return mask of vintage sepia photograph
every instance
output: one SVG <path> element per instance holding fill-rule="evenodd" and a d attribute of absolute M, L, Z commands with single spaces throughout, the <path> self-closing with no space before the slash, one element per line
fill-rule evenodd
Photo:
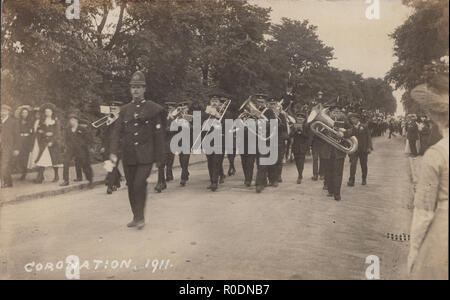
<path fill-rule="evenodd" d="M 448 280 L 449 60 L 449 0 L 1 0 L 0 280 L 162 280 L 171 296 L 223 297 L 280 295 L 280 284 L 304 280 Z"/>

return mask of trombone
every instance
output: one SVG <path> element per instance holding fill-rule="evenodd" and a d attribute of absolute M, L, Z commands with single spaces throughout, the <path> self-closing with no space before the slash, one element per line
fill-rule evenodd
<path fill-rule="evenodd" d="M 210 115 L 209 116 L 207 120 L 203 123 L 202 129 L 200 133 L 195 140 L 191 148 L 191 152 L 193 152 L 194 147 L 198 141 L 200 138 L 201 140 L 201 146 L 203 143 L 204 139 L 205 138 L 201 139 L 202 132 L 206 131 L 208 128 L 211 118 L 215 118 L 220 122 L 221 122 L 223 118 L 231 103 L 231 99 L 225 99 L 220 106 L 216 106 L 208 105 L 205 110 L 205 112 Z"/>
<path fill-rule="evenodd" d="M 98 128 L 104 125 L 110 125 L 119 118 L 120 107 L 116 106 L 100 106 L 100 112 L 105 115 L 105 116 L 91 123 L 92 126 L 97 129 Z"/>

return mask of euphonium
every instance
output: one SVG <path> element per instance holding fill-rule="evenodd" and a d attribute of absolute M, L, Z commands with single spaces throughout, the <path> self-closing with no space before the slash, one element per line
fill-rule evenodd
<path fill-rule="evenodd" d="M 314 134 L 323 140 L 339 150 L 349 154 L 353 153 L 357 150 L 358 146 L 358 142 L 356 137 L 354 136 L 347 138 L 342 137 L 338 131 L 334 129 L 335 127 L 335 121 L 327 115 L 326 109 L 323 109 L 321 104 L 319 104 L 313 108 L 307 120 L 311 130 Z"/>

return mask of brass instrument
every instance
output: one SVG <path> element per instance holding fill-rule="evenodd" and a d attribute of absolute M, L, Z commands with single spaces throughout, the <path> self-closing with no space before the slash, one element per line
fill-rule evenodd
<path fill-rule="evenodd" d="M 311 131 L 317 136 L 323 140 L 339 150 L 349 154 L 353 153 L 357 150 L 358 146 L 358 142 L 356 137 L 354 136 L 347 138 L 342 137 L 341 133 L 335 129 L 336 122 L 327 114 L 327 109 L 324 109 L 321 104 L 314 107 L 308 117 L 307 122 L 310 126 Z"/>
<path fill-rule="evenodd" d="M 177 120 L 183 119 L 189 122 L 192 122 L 193 118 L 193 116 L 189 114 L 189 106 L 186 104 L 181 104 L 178 106 L 173 108 L 168 114 L 168 119 Z"/>
<path fill-rule="evenodd" d="M 202 130 L 195 140 L 194 139 L 193 145 L 191 148 L 191 152 L 193 152 L 194 147 L 200 138 L 201 138 L 202 132 L 207 130 L 207 126 L 209 125 L 211 118 L 215 118 L 220 122 L 221 122 L 223 118 L 231 103 L 231 99 L 227 99 L 223 101 L 222 101 L 220 105 L 218 106 L 208 105 L 205 110 L 205 112 L 210 115 L 209 116 L 208 118 L 203 124 Z M 201 143 L 202 144 L 203 143 L 203 139 L 202 138 Z"/>
<path fill-rule="evenodd" d="M 120 110 L 120 106 L 100 106 L 100 112 L 105 115 L 105 116 L 97 120 L 90 124 L 96 129 L 104 125 L 108 126 L 118 119 Z"/>
<path fill-rule="evenodd" d="M 243 111 L 239 114 L 238 119 L 245 121 L 248 119 L 263 119 L 266 121 L 268 121 L 267 117 L 263 114 L 267 111 L 268 108 L 266 107 L 262 110 L 260 111 L 257 107 L 257 105 L 253 103 L 251 96 L 240 106 L 239 111 Z"/>
<path fill-rule="evenodd" d="M 246 100 L 244 102 L 239 109 L 239 111 L 242 111 L 237 118 L 243 121 L 244 125 L 246 120 L 252 119 L 256 121 L 259 120 L 269 121 L 269 119 L 264 115 L 265 113 L 268 109 L 268 107 L 265 107 L 260 110 L 254 102 L 252 96 L 251 96 Z M 260 135 L 260 133 L 255 131 L 253 128 L 247 126 L 248 131 L 255 135 L 256 136 L 260 139 L 265 141 L 271 138 L 271 136 L 268 137 Z M 235 129 L 234 130 L 235 133 L 239 128 Z"/>

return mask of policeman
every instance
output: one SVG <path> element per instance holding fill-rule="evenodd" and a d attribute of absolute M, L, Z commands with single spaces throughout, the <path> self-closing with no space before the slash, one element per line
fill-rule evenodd
<path fill-rule="evenodd" d="M 11 107 L 7 105 L 1 105 L 1 133 L 0 137 L 1 147 L 1 182 L 2 180 L 1 188 L 7 188 L 12 187 L 12 180 L 11 175 L 13 163 L 13 159 L 18 156 L 20 151 L 19 138 L 19 126 L 16 119 L 11 116 Z"/>
<path fill-rule="evenodd" d="M 75 113 L 71 113 L 68 117 L 69 123 L 65 131 L 65 151 L 64 158 L 63 181 L 60 186 L 69 186 L 69 168 L 71 163 L 74 159 L 80 166 L 84 173 L 86 178 L 89 182 L 89 187 L 92 187 L 93 181 L 93 172 L 90 163 L 89 147 L 92 143 L 92 136 L 86 127 L 80 126 L 79 121 L 80 121 L 79 116 Z"/>
<path fill-rule="evenodd" d="M 293 139 L 292 149 L 294 156 L 298 173 L 297 184 L 301 184 L 303 177 L 303 172 L 306 153 L 308 152 L 310 145 L 310 134 L 306 122 L 306 115 L 300 111 L 296 113 L 296 122 L 293 129 L 290 133 L 290 135 Z"/>
<path fill-rule="evenodd" d="M 110 159 L 114 164 L 117 160 L 117 154 L 119 151 L 119 146 L 122 146 L 122 158 L 125 176 L 128 187 L 128 194 L 131 207 L 133 214 L 133 220 L 126 226 L 141 229 L 145 226 L 144 212 L 147 195 L 147 181 L 152 169 L 153 163 L 159 163 L 163 161 L 165 152 L 165 145 L 166 115 L 165 109 L 160 105 L 152 101 L 145 99 L 144 94 L 146 90 L 145 76 L 141 71 L 137 71 L 133 75 L 130 82 L 130 90 L 132 97 L 132 101 L 121 108 L 118 119 L 115 122 L 111 137 L 110 152 L 111 150 Z"/>
<path fill-rule="evenodd" d="M 349 113 L 348 117 L 353 127 L 353 131 L 358 141 L 358 147 L 357 151 L 349 155 L 350 157 L 350 177 L 347 186 L 354 186 L 355 182 L 355 176 L 357 167 L 358 159 L 359 159 L 361 167 L 362 175 L 362 185 L 366 185 L 366 182 L 368 170 L 368 156 L 373 149 L 371 135 L 367 125 L 361 122 L 361 117 L 356 113 Z"/>

